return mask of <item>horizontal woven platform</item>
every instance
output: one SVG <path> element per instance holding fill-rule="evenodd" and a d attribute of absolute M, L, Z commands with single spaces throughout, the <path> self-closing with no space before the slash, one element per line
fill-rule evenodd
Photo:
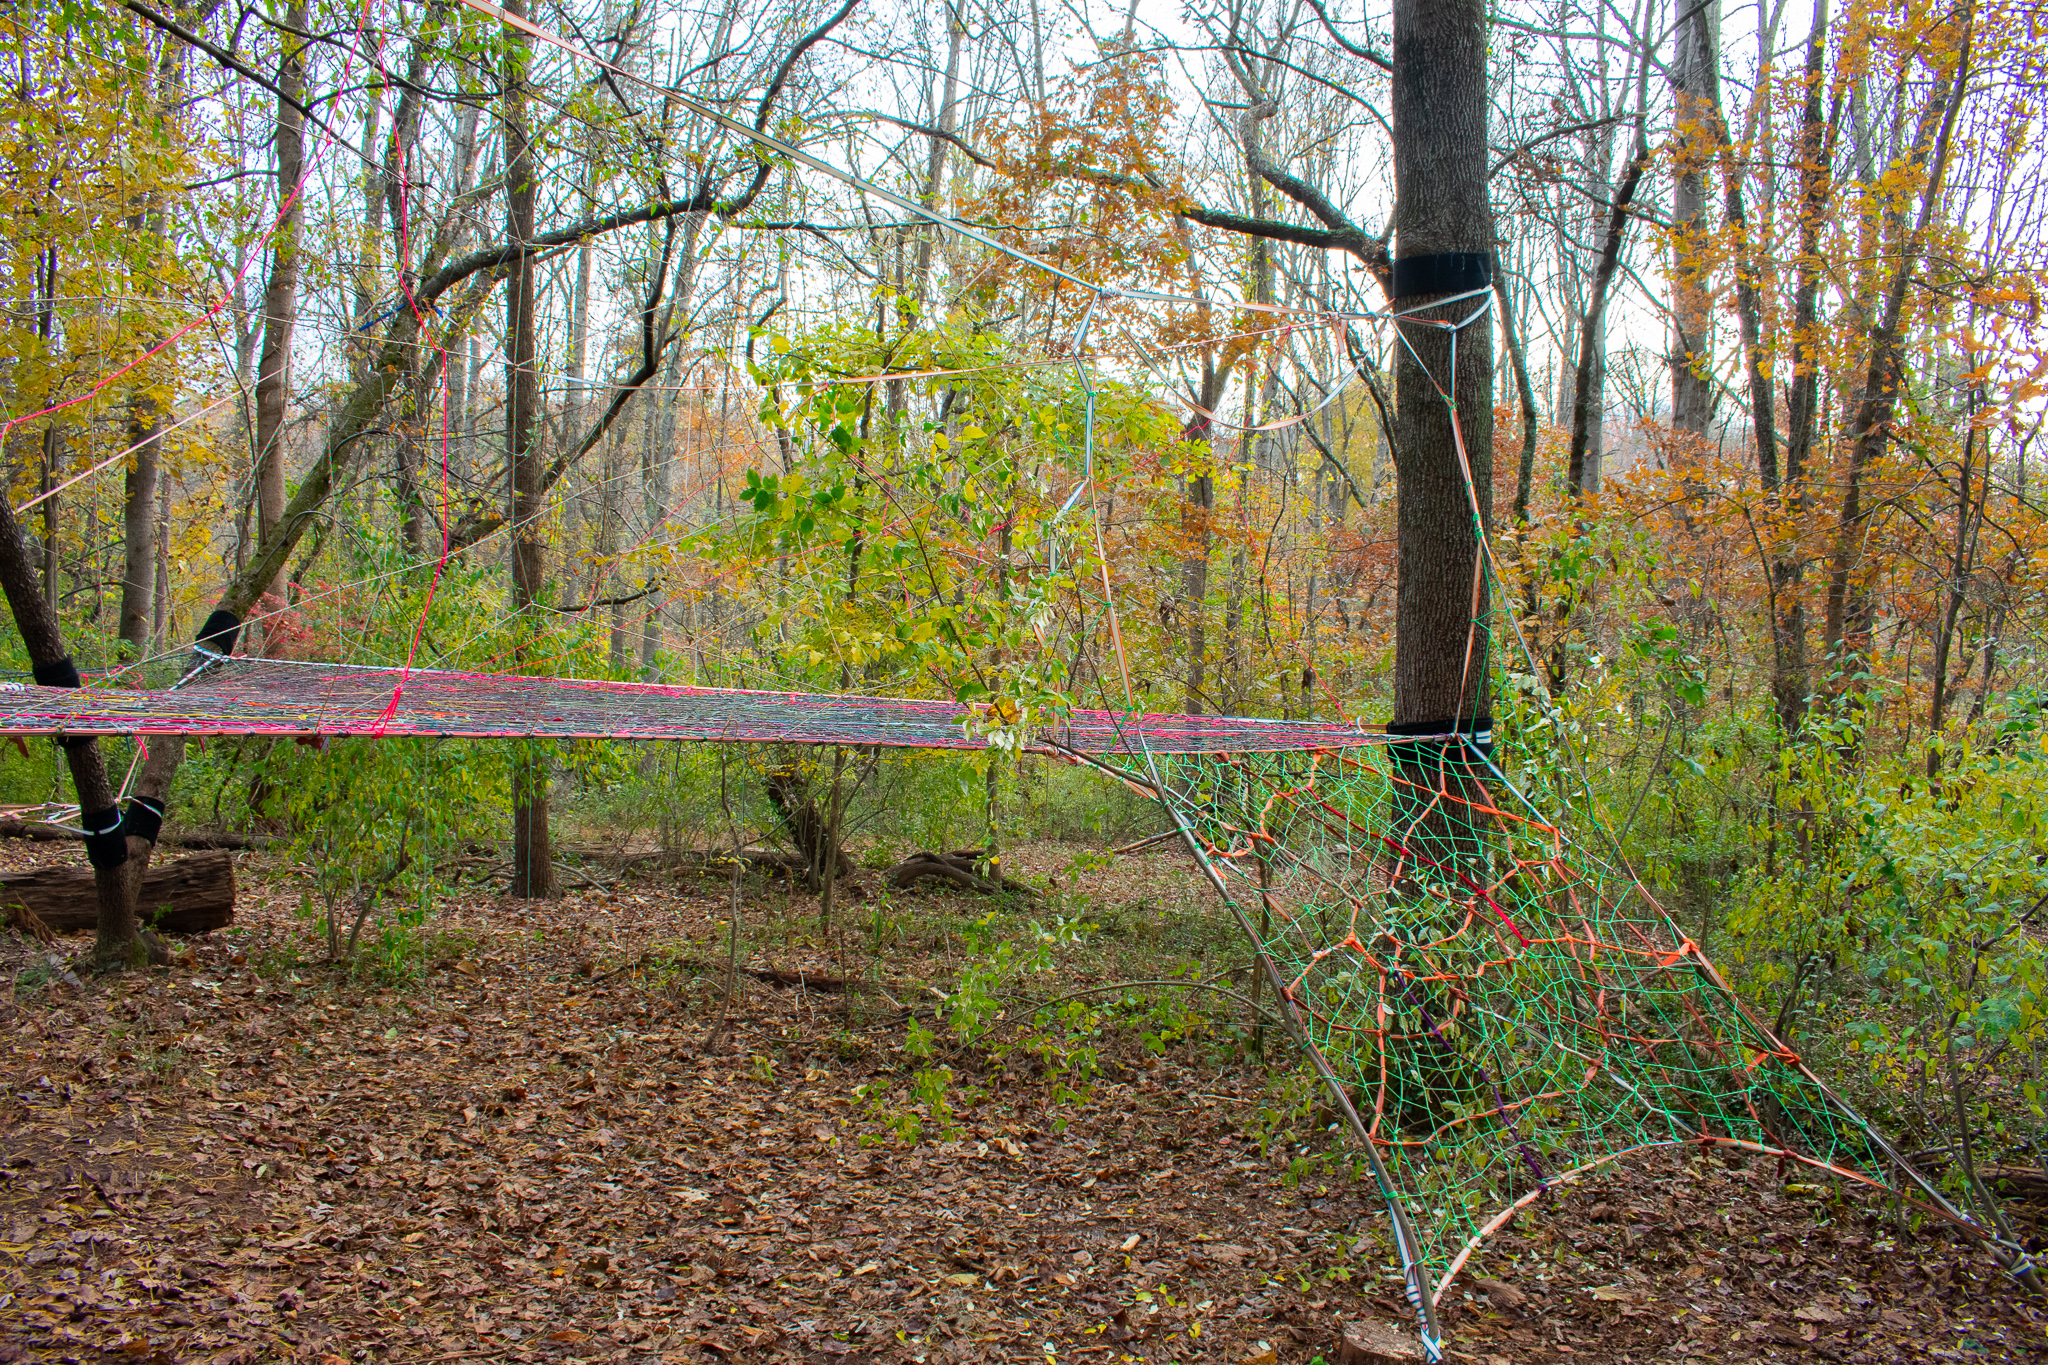
<path fill-rule="evenodd" d="M 214 666 L 176 689 L 156 693 L 102 685 L 72 690 L 18 684 L 0 687 L 0 735 L 76 735 L 537 737 L 797 743 L 966 750 L 985 749 L 992 718 L 986 709 L 933 700 L 714 689 L 680 686 L 234 659 Z M 1030 747 L 1101 755 L 1140 750 L 1185 754 L 1324 750 L 1385 743 L 1388 737 L 1342 724 L 1221 717 L 1074 711 L 1061 723 L 1033 730 Z"/>

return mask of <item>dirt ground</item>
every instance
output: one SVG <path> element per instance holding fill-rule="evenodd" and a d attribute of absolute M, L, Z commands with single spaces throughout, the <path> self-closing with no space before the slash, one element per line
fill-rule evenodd
<path fill-rule="evenodd" d="M 1384 1219 L 1378 1201 L 1337 1162 L 1260 1154 L 1258 1135 L 1276 1083 L 1256 1064 L 1105 1035 L 1100 1074 L 1079 1094 L 988 1047 L 949 1055 L 951 1116 L 907 1145 L 895 1119 L 910 1106 L 905 1017 L 947 971 L 951 932 L 920 929 L 919 902 L 981 910 L 949 892 L 908 899 L 863 993 L 747 979 L 730 1014 L 722 1006 L 723 883 L 650 876 L 581 889 L 555 905 L 512 903 L 480 887 L 436 916 L 421 979 L 386 988 L 315 965 L 293 885 L 251 861 L 236 928 L 189 943 L 176 967 L 71 985 L 26 940 L 0 934 L 0 1126 L 0 1361 L 1217 1361 L 1248 1365 L 1328 1359 L 1340 1321 L 1407 1321 L 1398 1282 L 1347 1252 Z M 1461 1362 L 2048 1360 L 2047 1314 L 1968 1247 L 1774 1163 L 1688 1150 L 1637 1162 L 1530 1211 L 1496 1238 L 1446 1298 L 1450 1359 Z M 843 942 L 826 950 L 774 915 L 782 893 L 752 888 L 749 966 L 829 979 L 853 970 Z M 1096 875 L 1146 883 L 1146 905 L 1200 904 L 1191 868 L 1159 853 Z M 1020 850 L 1011 871 L 1056 876 L 1068 854 Z M 44 845 L 0 849 L 9 866 L 76 856 Z"/>

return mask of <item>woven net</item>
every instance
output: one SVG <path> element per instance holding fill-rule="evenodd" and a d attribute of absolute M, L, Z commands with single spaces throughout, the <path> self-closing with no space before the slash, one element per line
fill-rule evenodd
<path fill-rule="evenodd" d="M 100 685 L 74 690 L 19 684 L 0 685 L 0 734 L 357 736 L 461 738 L 549 737 L 862 746 L 929 749 L 1062 748 L 1084 753 L 1120 752 L 1135 743 L 1157 752 L 1252 752 L 1366 745 L 1381 739 L 1340 723 L 1072 710 L 1052 719 L 947 701 L 862 695 L 835 695 L 236 658 L 217 660 L 173 689 L 155 692 Z"/>
<path fill-rule="evenodd" d="M 1136 746 L 1102 765 L 1156 793 L 1256 947 L 1290 1022 L 1363 1144 L 1389 1205 L 1391 1239 L 1435 1357 L 1434 1302 L 1483 1240 L 1522 1208 L 1620 1157 L 1660 1146 L 1704 1144 L 1760 1151 L 1890 1189 L 1903 1174 L 1935 1212 L 1963 1221 L 1879 1136 L 1745 1009 L 1699 948 L 1660 912 L 1635 880 L 1538 815 L 1475 741 L 1440 737 L 1318 752 L 1165 755 Z"/>

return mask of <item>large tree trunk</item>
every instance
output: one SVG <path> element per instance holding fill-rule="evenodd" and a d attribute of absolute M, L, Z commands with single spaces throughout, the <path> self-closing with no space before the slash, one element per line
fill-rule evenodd
<path fill-rule="evenodd" d="M 275 128 L 276 186 L 281 215 L 272 240 L 272 264 L 263 299 L 264 328 L 255 393 L 256 495 L 259 551 L 275 540 L 286 503 L 282 432 L 288 397 L 289 359 L 298 302 L 302 213 L 303 115 L 300 111 L 306 88 L 305 44 L 289 31 L 283 35 L 284 54 L 278 72 L 279 97 Z M 292 0 L 286 16 L 291 28 L 304 32 L 309 26 L 307 0 Z M 282 573 L 262 585 L 263 595 L 278 592 Z"/>
<path fill-rule="evenodd" d="M 98 740 L 75 737 L 64 744 L 84 827 L 99 836 L 88 841 L 97 910 L 95 958 L 102 967 L 137 966 L 163 956 L 161 948 L 139 928 L 129 873 L 136 866 L 125 859 L 128 847 L 116 834 L 122 820 Z M 78 686 L 78 676 L 63 643 L 56 614 L 41 591 L 41 583 L 8 500 L 0 496 L 0 590 L 4 590 L 37 680 L 47 685 Z"/>
<path fill-rule="evenodd" d="M 540 389 L 537 360 L 535 271 L 529 257 L 522 254 L 512 266 L 507 284 L 507 369 L 512 599 L 520 641 L 513 653 L 515 672 L 529 660 L 535 604 L 540 598 L 545 580 L 545 547 L 541 525 L 543 460 L 539 445 Z M 514 759 L 512 781 L 514 860 L 511 895 L 522 898 L 552 898 L 558 894 L 550 850 L 548 814 L 548 763 L 533 745 L 521 744 Z M 523 32 L 507 27 L 508 61 L 505 100 L 505 160 L 507 168 L 508 239 L 517 245 L 535 238 L 536 170 L 531 146 L 526 85 L 528 48 Z M 526 16 L 525 0 L 509 0 L 506 11 L 518 19 Z"/>
<path fill-rule="evenodd" d="M 233 861 L 227 852 L 206 852 L 150 868 L 139 877 L 138 912 L 156 931 L 181 934 L 202 933 L 223 927 L 233 921 L 236 890 Z M 98 922 L 97 889 L 93 872 L 73 866 L 58 866 L 0 875 L 0 921 L 5 921 L 12 907 L 23 904 L 41 924 L 56 933 L 79 933 L 94 930 Z"/>
<path fill-rule="evenodd" d="M 1675 87 L 1676 151 L 1673 188 L 1672 347 L 1670 355 L 1672 426 L 1676 432 L 1704 440 L 1715 406 L 1712 367 L 1713 312 L 1710 280 L 1707 170 L 1714 156 L 1714 103 L 1718 88 L 1719 0 L 1702 0 L 1683 9 L 1678 22 L 1671 76 Z"/>
<path fill-rule="evenodd" d="M 1489 611 L 1478 575 L 1480 523 L 1491 524 L 1494 349 L 1490 316 L 1483 314 L 1455 336 L 1439 328 L 1407 327 L 1408 345 L 1396 348 L 1398 582 L 1394 721 L 1422 733 L 1470 728 L 1489 714 Z M 1463 257 L 1467 275 L 1489 280 L 1491 269 L 1470 270 L 1470 258 L 1491 262 L 1495 233 L 1487 185 L 1487 10 L 1481 0 L 1397 0 L 1394 13 L 1393 113 L 1396 192 L 1396 283 L 1425 269 L 1418 258 L 1437 257 L 1454 278 Z M 1473 298 L 1442 308 L 1418 307 L 1451 291 L 1435 286 L 1398 300 L 1420 319 L 1455 320 L 1474 310 Z"/>

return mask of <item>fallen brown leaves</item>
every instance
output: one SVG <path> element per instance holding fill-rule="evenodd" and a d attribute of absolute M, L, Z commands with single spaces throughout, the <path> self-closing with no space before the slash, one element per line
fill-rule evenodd
<path fill-rule="evenodd" d="M 1293 1187 L 1247 1135 L 1266 1088 L 1261 1072 L 1107 1049 L 1104 1074 L 1082 1103 L 1056 1101 L 1049 1082 L 972 1054 L 955 1055 L 957 1131 L 907 1150 L 863 1096 L 902 1093 L 902 1017 L 871 998 L 753 982 L 720 1028 L 722 978 L 659 965 L 709 957 L 725 890 L 628 883 L 547 906 L 471 899 L 441 919 L 467 948 L 408 991 L 368 989 L 264 957 L 297 929 L 286 892 L 252 875 L 237 934 L 200 941 L 175 969 L 0 999 L 0 1358 L 64 1361 L 1307 1361 L 1358 1317 L 1405 1322 L 1397 1287 L 1341 1250 L 1382 1218 L 1369 1189 L 1327 1176 Z M 1687 1154 L 1650 1162 L 1602 1186 L 1603 1221 L 1571 1199 L 1525 1215 L 1482 1256 L 1484 1276 L 1452 1287 L 1448 1316 L 1456 1358 L 1473 1361 L 2020 1359 L 2042 1348 L 2040 1323 L 1962 1247 L 1900 1237 L 1859 1205 L 1785 1194 L 1776 1170 Z M 793 942 L 762 969 L 843 976 L 845 961 Z M 1 969 L 42 960 L 11 939 Z"/>

